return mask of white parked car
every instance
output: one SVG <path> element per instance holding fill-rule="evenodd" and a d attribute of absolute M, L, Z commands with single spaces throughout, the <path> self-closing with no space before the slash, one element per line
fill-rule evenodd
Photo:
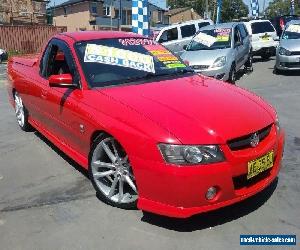
<path fill-rule="evenodd" d="M 3 60 L 4 61 L 8 59 L 8 54 L 4 49 L 0 49 L 0 64 Z"/>
<path fill-rule="evenodd" d="M 173 52 L 178 55 L 181 55 L 184 51 L 183 46 L 188 45 L 194 35 L 199 31 L 199 29 L 205 26 L 213 24 L 213 20 L 197 19 L 199 20 L 194 20 L 175 24 L 162 28 L 159 33 L 156 37 L 155 40 L 163 45 Z"/>
<path fill-rule="evenodd" d="M 250 34 L 252 46 L 252 52 L 254 56 L 256 55 L 260 56 L 264 59 L 269 59 L 270 57 L 275 55 L 279 40 L 275 29 L 271 22 L 268 20 L 250 20 L 252 21 L 244 22 L 244 23 L 247 29 L 249 34 Z"/>

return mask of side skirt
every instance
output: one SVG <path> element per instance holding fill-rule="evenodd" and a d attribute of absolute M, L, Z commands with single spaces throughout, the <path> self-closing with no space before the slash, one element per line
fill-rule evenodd
<path fill-rule="evenodd" d="M 88 169 L 88 161 L 87 157 L 86 157 L 81 154 L 80 154 L 77 152 L 70 146 L 61 141 L 61 140 L 51 133 L 46 129 L 39 123 L 32 119 L 32 117 L 29 117 L 28 120 L 31 125 L 44 136 L 50 141 L 58 148 L 75 161 L 83 167 L 83 168 Z"/>

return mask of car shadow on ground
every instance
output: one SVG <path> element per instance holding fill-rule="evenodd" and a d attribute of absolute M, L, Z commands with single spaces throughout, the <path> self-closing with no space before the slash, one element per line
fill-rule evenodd
<path fill-rule="evenodd" d="M 55 152 L 62 158 L 70 165 L 78 171 L 84 175 L 82 176 L 84 176 L 89 179 L 88 173 L 89 172 L 80 165 L 68 156 L 62 151 L 58 148 L 43 135 L 39 132 L 35 130 L 34 133 L 36 136 L 46 144 Z"/>
<path fill-rule="evenodd" d="M 270 185 L 261 192 L 245 200 L 235 204 L 213 211 L 193 216 L 189 218 L 185 219 L 179 219 L 166 217 L 153 214 L 146 212 L 145 211 L 141 221 L 157 226 L 165 228 L 171 230 L 182 232 L 189 232 L 208 228 L 217 226 L 232 221 L 236 220 L 256 210 L 260 207 L 271 197 L 277 186 L 278 180 L 277 177 Z"/>
<path fill-rule="evenodd" d="M 276 75 L 289 76 L 300 76 L 300 70 L 296 70 L 298 71 L 281 71 L 277 73 L 276 74 Z M 268 68 L 271 69 L 275 69 L 273 68 Z M 274 70 L 273 73 L 274 75 Z"/>
<path fill-rule="evenodd" d="M 262 62 L 275 61 L 275 57 L 271 57 L 268 59 L 264 59 L 260 57 L 253 57 L 253 63 Z"/>

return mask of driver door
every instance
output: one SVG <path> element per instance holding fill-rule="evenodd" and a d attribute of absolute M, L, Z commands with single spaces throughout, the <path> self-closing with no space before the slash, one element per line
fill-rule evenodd
<path fill-rule="evenodd" d="M 71 51 L 68 46 L 64 41 L 56 39 L 51 40 L 51 49 L 48 55 L 47 63 L 44 66 L 45 68 L 41 70 L 44 83 L 42 93 L 40 100 L 40 108 L 43 110 L 46 117 L 47 130 L 60 140 L 62 143 L 70 146 L 78 152 L 83 154 L 82 151 L 85 139 L 83 135 L 81 127 L 82 121 L 82 117 L 79 112 L 80 108 L 80 104 L 82 100 L 82 91 L 80 88 L 79 74 L 76 67 Z M 60 74 L 71 74 L 73 80 L 73 84 L 78 86 L 78 88 L 64 87 L 50 87 L 49 85 L 48 78 L 52 75 L 58 75 Z"/>
<path fill-rule="evenodd" d="M 234 29 L 234 46 L 235 54 L 236 70 L 238 70 L 243 64 L 243 56 L 244 58 L 243 51 L 243 43 L 241 35 L 239 30 L 237 26 Z"/>

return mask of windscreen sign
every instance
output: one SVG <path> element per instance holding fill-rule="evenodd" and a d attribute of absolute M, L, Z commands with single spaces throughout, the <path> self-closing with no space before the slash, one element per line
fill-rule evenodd
<path fill-rule="evenodd" d="M 87 44 L 84 58 L 84 62 L 91 63 L 99 63 L 124 67 L 147 72 L 155 73 L 154 62 L 152 56 L 139 53 L 127 50 L 106 46 L 94 44 Z"/>

